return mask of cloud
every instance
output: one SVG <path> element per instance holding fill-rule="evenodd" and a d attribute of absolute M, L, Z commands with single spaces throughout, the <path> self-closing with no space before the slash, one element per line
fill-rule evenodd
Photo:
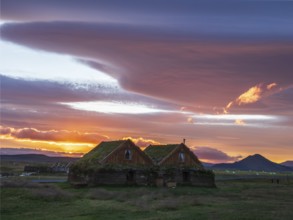
<path fill-rule="evenodd" d="M 281 89 L 277 90 L 276 91 L 277 83 L 272 83 L 265 85 L 261 83 L 250 88 L 245 92 L 239 96 L 236 100 L 229 102 L 223 110 L 225 114 L 227 114 L 229 109 L 231 109 L 233 105 L 237 105 L 239 106 L 254 103 L 258 102 L 258 101 L 264 97 L 266 97 L 279 92 L 283 90 Z"/>
<path fill-rule="evenodd" d="M 236 42 L 230 43 L 213 40 L 193 38 L 193 36 L 182 36 L 154 29 L 144 29 L 140 27 L 135 28 L 127 25 L 110 25 L 91 23 L 53 22 L 43 23 L 8 24 L 1 27 L 1 33 L 3 39 L 33 48 L 70 55 L 83 60 L 83 63 L 87 64 L 96 69 L 101 70 L 118 80 L 121 87 L 130 93 L 138 94 L 182 106 L 198 111 L 212 111 L 213 106 L 224 106 L 227 100 L 233 100 L 236 94 L 241 94 L 255 82 L 262 82 L 267 85 L 275 82 L 285 88 L 292 83 L 292 69 L 289 61 L 293 56 L 291 44 L 286 42 L 280 43 L 269 43 L 256 44 L 249 42 Z"/>
<path fill-rule="evenodd" d="M 247 38 L 252 37 L 256 38 L 261 37 L 267 39 L 272 37 L 277 38 L 285 38 L 290 39 L 293 31 L 289 28 L 292 20 L 292 5 L 286 1 L 282 1 L 278 4 L 274 1 L 227 1 L 225 0 L 220 2 L 212 0 L 206 1 L 199 1 L 157 0 L 155 5 L 148 1 L 123 0 L 123 2 L 115 0 L 109 1 L 88 1 L 86 5 L 80 0 L 63 0 L 62 2 L 55 0 L 44 2 L 33 0 L 27 0 L 24 2 L 17 0 L 1 0 L 1 17 L 3 20 L 28 22 L 37 21 L 47 22 L 58 21 L 66 21 L 117 24 L 130 24 L 134 26 L 148 27 L 173 30 L 179 33 L 185 32 L 208 37 L 215 36 L 219 38 L 223 38 L 229 36 Z"/>
<path fill-rule="evenodd" d="M 244 125 L 247 124 L 243 121 L 245 120 L 240 119 L 236 119 L 234 123 L 234 124 L 239 125 Z"/>
<path fill-rule="evenodd" d="M 35 50 L 63 54 L 93 68 L 101 71 L 116 79 L 119 83 L 119 89 L 115 91 L 104 89 L 98 86 L 91 86 L 86 89 L 81 89 L 71 84 L 57 84 L 47 81 L 12 80 L 8 83 L 1 80 L 1 115 L 3 124 L 8 127 L 29 128 L 36 128 L 40 131 L 50 131 L 56 129 L 71 131 L 72 128 L 93 133 L 100 131 L 114 138 L 127 136 L 142 137 L 150 137 L 163 143 L 180 139 L 186 137 L 195 144 L 199 139 L 202 146 L 217 136 L 234 136 L 246 141 L 230 141 L 228 145 L 243 150 L 243 146 L 256 146 L 272 152 L 275 146 L 282 146 L 283 152 L 291 148 L 292 119 L 292 87 L 293 83 L 292 70 L 293 49 L 291 21 L 293 16 L 291 3 L 284 1 L 280 4 L 273 1 L 220 1 L 187 1 L 183 4 L 179 1 L 157 1 L 155 5 L 147 1 L 139 2 L 134 0 L 118 1 L 114 4 L 109 1 L 82 3 L 82 1 L 70 0 L 59 1 L 55 0 L 43 2 L 34 0 L 21 1 L 13 0 L 3 0 L 1 6 L 1 18 L 7 21 L 20 21 L 20 22 L 1 24 L 1 38 L 6 44 L 15 43 Z M 178 109 L 182 106 L 194 113 L 215 114 L 226 106 L 241 115 L 272 115 L 278 119 L 278 125 L 287 126 L 275 139 L 274 135 L 280 128 L 252 129 L 247 126 L 222 126 L 218 123 L 207 123 L 207 118 L 199 119 L 195 118 L 197 122 L 203 122 L 192 126 L 186 123 L 186 115 L 181 114 L 147 115 L 135 117 L 112 115 L 71 109 L 56 103 L 61 102 L 104 101 L 122 101 L 153 105 L 159 109 Z M 262 84 L 260 99 L 253 103 L 237 103 L 236 99 L 251 88 Z M 61 72 L 62 77 L 66 78 L 71 72 Z M 268 119 L 267 123 L 261 122 L 261 126 L 271 125 Z M 250 126 L 250 121 L 243 118 Z M 228 122 L 233 125 L 234 119 Z M 34 64 L 42 65 L 42 61 Z"/>
<path fill-rule="evenodd" d="M 201 160 L 207 161 L 215 163 L 229 162 L 233 162 L 238 160 L 239 159 L 243 157 L 241 156 L 231 156 L 224 152 L 214 148 L 202 146 L 200 147 L 193 147 L 195 148 L 193 151 L 199 158 Z"/>
<path fill-rule="evenodd" d="M 261 90 L 260 85 L 257 85 L 251 88 L 247 91 L 239 96 L 236 100 L 236 103 L 239 105 L 251 103 L 257 102 L 261 97 L 262 89 Z"/>
<path fill-rule="evenodd" d="M 0 135 L 8 135 L 12 133 L 14 129 L 13 128 L 5 127 L 0 126 Z"/>
<path fill-rule="evenodd" d="M 120 114 L 145 114 L 164 113 L 169 113 L 173 111 L 170 111 L 161 109 L 157 109 L 150 106 L 143 105 L 137 102 L 138 103 L 117 102 L 113 102 L 115 101 L 109 102 L 98 101 L 94 102 L 84 102 L 64 103 L 60 103 L 70 106 L 71 108 L 80 110 L 97 112 L 101 113 Z"/>
<path fill-rule="evenodd" d="M 124 137 L 123 140 L 125 140 L 129 139 L 133 141 L 137 146 L 144 148 L 152 144 L 152 145 L 159 144 L 160 144 L 160 143 L 154 140 L 150 139 L 145 139 L 141 137 L 136 138 L 128 137 Z"/>
<path fill-rule="evenodd" d="M 96 144 L 104 140 L 110 139 L 106 136 L 95 133 L 82 133 L 77 131 L 59 130 L 55 130 L 41 131 L 34 128 L 23 128 L 19 129 L 3 127 L 1 125 L 0 130 L 1 136 L 14 138 L 17 139 L 21 139 L 36 140 L 43 141 L 64 142 L 69 142 L 90 143 Z"/>
<path fill-rule="evenodd" d="M 194 119 L 192 117 L 188 117 L 187 120 L 188 123 L 193 124 L 194 123 Z"/>
<path fill-rule="evenodd" d="M 277 87 L 277 83 L 270 83 L 272 84 L 268 84 L 266 88 L 268 89 L 266 90 L 269 90 L 275 87 L 276 85 Z"/>
<path fill-rule="evenodd" d="M 49 104 L 52 106 L 66 104 L 82 102 L 86 103 L 90 103 L 94 101 L 110 102 L 131 103 L 138 103 L 138 99 L 140 105 L 151 106 L 155 107 L 160 105 L 162 109 L 174 109 L 179 107 L 174 104 L 137 94 L 130 93 L 119 88 L 112 87 L 107 85 L 103 85 L 95 82 L 84 85 L 82 84 L 63 83 L 46 80 L 34 80 L 19 78 L 15 78 L 3 75 L 0 72 L 1 96 L 1 101 L 6 104 L 20 105 L 24 105 L 32 107 L 45 105 L 47 109 Z"/>

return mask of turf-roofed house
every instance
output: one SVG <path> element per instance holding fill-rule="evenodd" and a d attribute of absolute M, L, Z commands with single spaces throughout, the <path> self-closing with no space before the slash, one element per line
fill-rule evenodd
<path fill-rule="evenodd" d="M 166 185 L 170 184 L 181 185 L 205 186 L 209 186 L 213 187 L 215 185 L 214 180 L 214 175 L 212 171 L 206 170 L 203 167 L 203 166 L 195 154 L 183 143 L 179 144 L 155 145 L 148 146 L 144 151 L 152 160 L 157 169 L 156 184 L 159 185 Z"/>
<path fill-rule="evenodd" d="M 116 141 L 102 142 L 71 166 L 68 178 L 71 183 L 74 184 L 101 185 L 147 185 L 149 181 L 148 180 L 149 173 L 153 166 L 152 160 L 137 146 L 130 140 L 120 140 Z"/>
<path fill-rule="evenodd" d="M 157 145 L 150 145 L 143 151 L 130 140 L 120 140 L 116 141 L 102 142 L 97 146 L 72 165 L 68 177 L 70 183 L 78 185 L 129 185 L 170 186 L 182 185 L 203 186 L 214 186 L 214 174 L 210 171 L 204 169 L 201 163 L 191 150 L 183 143 L 179 144 Z"/>

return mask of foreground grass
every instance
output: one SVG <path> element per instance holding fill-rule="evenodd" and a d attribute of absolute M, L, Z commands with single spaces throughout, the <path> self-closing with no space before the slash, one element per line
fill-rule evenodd
<path fill-rule="evenodd" d="M 273 184 L 266 180 L 228 181 L 219 181 L 216 188 L 178 187 L 174 189 L 158 188 L 132 187 L 103 187 L 74 189 L 68 183 L 56 184 L 37 184 L 18 180 L 13 182 L 2 182 L 1 193 L 1 219 L 76 219 L 170 219 L 289 219 L 293 219 L 293 184 L 285 183 L 277 184 Z"/>

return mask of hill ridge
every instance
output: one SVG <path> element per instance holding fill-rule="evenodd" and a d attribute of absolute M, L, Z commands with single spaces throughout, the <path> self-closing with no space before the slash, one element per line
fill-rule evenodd
<path fill-rule="evenodd" d="M 62 157 L 55 156 L 53 157 L 42 154 L 22 154 L 8 155 L 2 154 L 4 155 L 0 155 L 0 160 L 2 161 L 6 161 L 31 162 L 35 162 L 42 163 L 42 162 L 46 163 L 65 162 L 73 162 L 79 159 L 80 158 L 68 157 L 60 156 Z"/>
<path fill-rule="evenodd" d="M 266 158 L 260 154 L 253 154 L 255 155 L 250 155 L 247 157 L 239 161 L 232 163 L 225 163 L 217 164 L 211 167 L 213 169 L 222 169 L 241 170 L 247 171 L 252 170 L 259 171 L 276 172 L 293 171 L 293 169 L 289 167 L 279 164 L 273 162 Z"/>

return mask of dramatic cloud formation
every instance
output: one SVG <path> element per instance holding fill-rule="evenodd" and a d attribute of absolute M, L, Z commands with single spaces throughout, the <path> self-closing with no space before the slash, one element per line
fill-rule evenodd
<path fill-rule="evenodd" d="M 109 138 L 106 136 L 101 135 L 94 133 L 81 133 L 77 131 L 57 130 L 41 131 L 34 128 L 25 128 L 17 129 L 5 127 L 0 126 L 0 133 L 1 135 L 10 137 L 18 139 L 22 139 L 37 140 L 44 141 L 65 142 L 91 143 L 96 144 L 102 141 L 102 140 L 106 140 Z"/>
<path fill-rule="evenodd" d="M 1 28 L 0 57 L 1 108 L 1 117 L 3 144 L 7 147 L 32 148 L 39 144 L 44 149 L 65 152 L 83 153 L 89 150 L 100 140 L 107 139 L 115 140 L 124 137 L 134 137 L 135 142 L 142 146 L 154 141 L 162 143 L 180 143 L 184 137 L 190 146 L 212 146 L 229 153 L 225 160 L 230 160 L 230 154 L 236 155 L 238 151 L 243 155 L 265 152 L 276 160 L 284 161 L 292 152 L 292 143 L 293 123 L 292 115 L 293 103 L 293 43 L 292 14 L 293 6 L 290 1 L 258 0 L 247 1 L 187 0 L 157 0 L 155 5 L 151 1 L 119 0 L 100 1 L 62 0 L 41 1 L 33 0 L 1 0 Z M 218 137 L 233 137 L 227 139 Z"/>
<path fill-rule="evenodd" d="M 282 89 L 272 92 L 270 90 L 274 89 L 277 85 L 277 83 L 270 83 L 272 84 L 267 84 L 266 86 L 262 84 L 259 84 L 252 87 L 248 90 L 242 94 L 234 101 L 229 102 L 225 108 L 224 109 L 224 113 L 227 114 L 229 109 L 234 105 L 238 105 L 239 106 L 247 104 L 254 103 L 258 101 L 265 96 L 268 96 L 281 91 Z"/>
<path fill-rule="evenodd" d="M 208 162 L 218 163 L 225 162 L 233 162 L 238 160 L 242 158 L 242 156 L 230 156 L 227 154 L 217 149 L 209 147 L 205 147 L 204 146 L 200 147 L 196 147 L 193 151 L 201 160 Z"/>
<path fill-rule="evenodd" d="M 229 100 L 233 100 L 236 94 L 240 94 L 253 83 L 266 80 L 268 84 L 275 81 L 286 87 L 291 83 L 290 77 L 291 71 L 288 64 L 290 57 L 293 57 L 291 44 L 285 43 L 280 45 L 263 43 L 258 45 L 248 42 L 242 42 L 238 44 L 214 41 L 206 41 L 202 39 L 186 40 L 182 42 L 181 37 L 172 38 L 167 41 L 160 40 L 168 33 L 150 30 L 144 34 L 145 30 L 137 28 L 114 26 L 105 26 L 98 24 L 66 23 L 61 22 L 52 22 L 48 23 L 8 24 L 2 27 L 2 38 L 35 48 L 66 54 L 71 54 L 77 57 L 83 57 L 84 60 L 91 58 L 91 66 L 98 69 L 102 66 L 102 70 L 119 81 L 120 85 L 127 90 L 170 102 L 189 106 L 199 112 L 199 106 L 206 111 L 211 111 L 214 106 L 223 106 Z M 90 47 L 85 47 L 82 42 L 91 42 Z M 48 39 L 55 44 L 48 44 Z M 279 75 L 274 74 L 278 68 Z M 123 44 L 115 44 L 122 40 Z M 278 57 L 288 57 L 282 60 Z M 89 33 L 84 36 L 84 32 Z M 127 28 L 127 34 L 124 33 Z"/>

